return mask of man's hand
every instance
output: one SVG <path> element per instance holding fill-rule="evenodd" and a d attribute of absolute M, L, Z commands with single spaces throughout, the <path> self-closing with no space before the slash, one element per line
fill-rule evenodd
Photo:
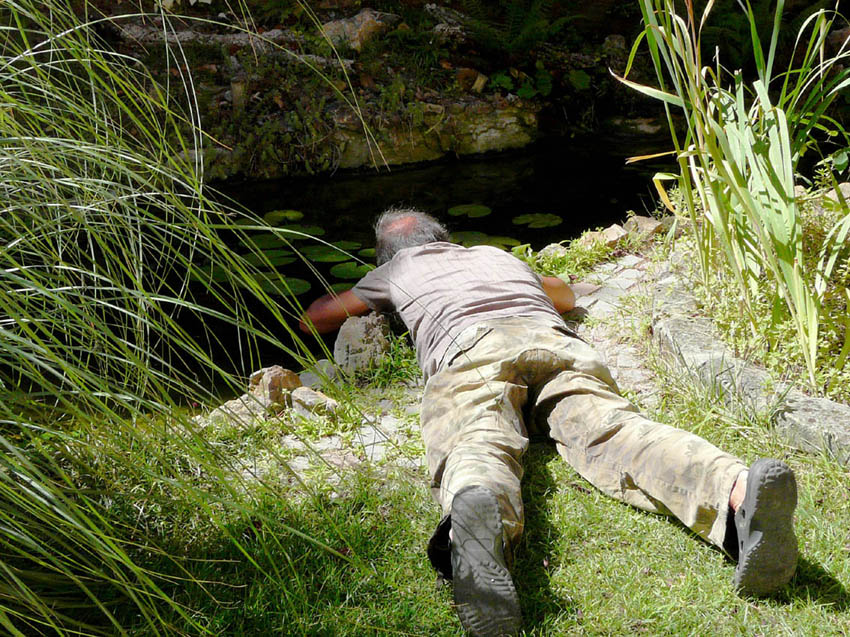
<path fill-rule="evenodd" d="M 351 291 L 347 290 L 339 294 L 327 294 L 317 299 L 308 307 L 299 324 L 301 331 L 308 333 L 313 329 L 317 332 L 322 334 L 334 331 L 339 328 L 346 319 L 351 316 L 359 316 L 369 312 L 370 308 Z"/>
<path fill-rule="evenodd" d="M 575 308 L 575 295 L 569 285 L 559 278 L 555 277 L 545 276 L 542 279 L 543 289 L 546 294 L 552 301 L 556 310 L 562 314 Z"/>

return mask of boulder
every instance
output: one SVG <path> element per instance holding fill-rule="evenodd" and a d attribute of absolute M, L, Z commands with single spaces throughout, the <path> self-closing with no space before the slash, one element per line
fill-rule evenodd
<path fill-rule="evenodd" d="M 246 427 L 264 419 L 269 415 L 272 405 L 249 393 L 226 402 L 213 410 L 206 416 L 196 416 L 193 420 L 201 428 L 212 426 L 220 427 L 230 425 Z"/>
<path fill-rule="evenodd" d="M 318 359 L 316 363 L 299 375 L 300 380 L 303 386 L 315 389 L 333 381 L 336 375 L 336 368 L 333 362 L 327 359 Z"/>
<path fill-rule="evenodd" d="M 340 406 L 337 401 L 316 390 L 302 386 L 293 390 L 291 395 L 292 405 L 292 410 L 301 415 L 307 417 L 314 415 L 323 415 L 334 416 Z"/>
<path fill-rule="evenodd" d="M 601 231 L 586 232 L 579 240 L 579 245 L 591 246 L 594 242 L 600 242 L 607 246 L 612 247 L 618 244 L 621 240 L 625 238 L 628 234 L 624 228 L 617 224 L 613 224 Z"/>
<path fill-rule="evenodd" d="M 829 191 L 824 195 L 824 199 L 838 204 L 840 201 L 838 193 L 840 191 L 841 196 L 844 200 L 846 206 L 846 202 L 850 202 L 850 183 L 845 182 L 840 184 L 839 184 L 837 189 L 833 189 Z"/>
<path fill-rule="evenodd" d="M 255 397 L 259 403 L 268 407 L 275 405 L 286 405 L 288 393 L 302 385 L 298 375 L 287 369 L 276 365 L 253 372 L 249 380 L 249 394 Z"/>
<path fill-rule="evenodd" d="M 662 223 L 658 220 L 650 217 L 636 215 L 627 220 L 623 227 L 627 232 L 636 234 L 643 239 L 663 231 Z"/>
<path fill-rule="evenodd" d="M 347 319 L 340 329 L 334 347 L 334 358 L 338 368 L 347 374 L 353 374 L 359 371 L 363 371 L 378 363 L 389 350 L 390 344 L 388 339 L 389 331 L 388 321 L 383 315 L 372 313 L 362 317 L 351 317 Z"/>
<path fill-rule="evenodd" d="M 353 17 L 331 21 L 322 25 L 323 33 L 335 44 L 344 44 L 359 52 L 366 42 L 387 31 L 395 24 L 400 21 L 400 17 L 394 14 L 379 12 L 369 8 L 364 8 Z"/>

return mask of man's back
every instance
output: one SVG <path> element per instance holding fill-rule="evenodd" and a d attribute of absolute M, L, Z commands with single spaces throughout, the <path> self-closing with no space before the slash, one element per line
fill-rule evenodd
<path fill-rule="evenodd" d="M 485 246 L 467 248 L 446 242 L 436 242 L 398 251 L 392 260 L 371 272 L 353 288 L 352 292 L 371 308 L 380 311 L 397 311 L 413 336 L 422 370 L 429 376 L 434 373 L 451 342 L 467 327 L 489 319 L 522 316 L 533 317 L 542 324 L 563 325 L 563 321 L 541 286 L 540 278 L 523 262 L 496 248 Z"/>

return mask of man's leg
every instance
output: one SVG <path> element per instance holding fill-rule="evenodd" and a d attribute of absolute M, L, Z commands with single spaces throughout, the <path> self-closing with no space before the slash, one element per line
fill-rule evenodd
<path fill-rule="evenodd" d="M 421 422 L 433 493 L 442 507 L 444 518 L 429 545 L 429 556 L 441 574 L 453 578 L 455 603 L 464 627 L 474 635 L 494 635 L 515 634 L 519 629 L 521 619 L 518 599 L 508 568 L 511 552 L 522 534 L 523 518 L 520 484 L 522 473 L 520 459 L 529 444 L 520 411 L 527 398 L 527 387 L 510 381 L 511 364 L 504 364 L 503 356 L 509 348 L 504 341 L 506 334 L 488 332 L 487 336 L 475 339 L 475 347 L 467 349 L 428 381 L 422 405 Z"/>
<path fill-rule="evenodd" d="M 738 540 L 744 543 L 735 579 L 736 586 L 745 593 L 765 594 L 785 584 L 792 575 L 796 561 L 796 544 L 792 524 L 796 493 L 793 475 L 787 466 L 777 461 L 758 461 L 749 476 L 743 462 L 692 433 L 654 422 L 642 416 L 632 404 L 618 394 L 608 371 L 588 345 L 574 339 L 568 346 L 574 369 L 565 370 L 551 378 L 536 395 L 534 401 L 536 420 L 544 419 L 560 453 L 577 472 L 608 495 L 648 511 L 673 515 L 700 536 L 718 546 L 724 547 L 731 497 L 739 476 L 745 496 L 735 495 L 744 502 L 735 517 Z M 747 515 L 756 517 L 755 521 L 743 520 Z"/>

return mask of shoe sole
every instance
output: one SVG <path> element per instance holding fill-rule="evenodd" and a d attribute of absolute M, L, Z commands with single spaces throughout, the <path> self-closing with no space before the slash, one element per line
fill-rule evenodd
<path fill-rule="evenodd" d="M 796 482 L 792 470 L 781 461 L 769 459 L 760 459 L 753 464 L 748 474 L 746 496 L 735 515 L 739 546 L 739 559 L 734 581 L 736 589 L 743 594 L 755 596 L 769 595 L 784 586 L 793 576 L 797 564 L 798 548 L 793 526 L 793 514 L 797 500 Z"/>
<path fill-rule="evenodd" d="M 452 505 L 452 556 L 454 599 L 457 612 L 465 629 L 475 637 L 495 637 L 517 634 L 522 623 L 519 601 L 512 579 L 506 565 L 502 544 L 502 520 L 496 496 L 487 488 L 474 486 L 463 490 L 455 496 Z"/>

